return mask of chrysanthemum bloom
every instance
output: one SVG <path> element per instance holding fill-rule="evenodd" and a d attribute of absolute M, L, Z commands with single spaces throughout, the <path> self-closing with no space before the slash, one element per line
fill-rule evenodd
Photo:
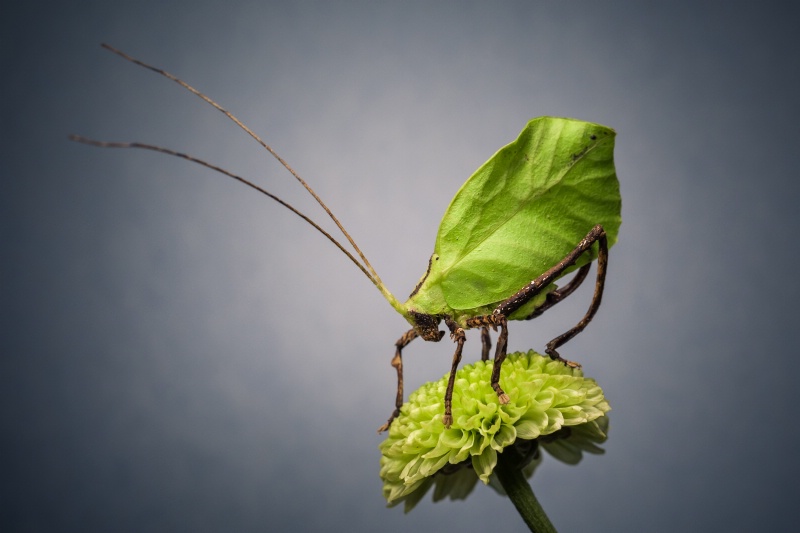
<path fill-rule="evenodd" d="M 478 478 L 487 484 L 497 463 L 497 454 L 513 444 L 516 449 L 529 449 L 529 459 L 537 455 L 539 444 L 558 458 L 572 464 L 580 460 L 581 451 L 602 452 L 594 443 L 604 442 L 607 423 L 605 415 L 610 409 L 601 389 L 593 379 L 583 377 L 582 372 L 533 351 L 509 354 L 501 369 L 500 383 L 511 401 L 502 406 L 490 384 L 492 361 L 478 361 L 459 370 L 456 375 L 452 409 L 454 424 L 447 430 L 442 423 L 443 401 L 448 375 L 436 382 L 428 383 L 413 393 L 390 428 L 388 437 L 380 446 L 382 454 L 380 475 L 384 482 L 383 493 L 391 506 L 404 501 L 408 512 L 436 482 L 435 501 L 444 497 L 463 498 L 470 492 Z M 457 465 L 471 467 L 459 471 Z M 558 436 L 571 438 L 559 441 Z M 529 466 L 527 474 L 534 468 Z"/>

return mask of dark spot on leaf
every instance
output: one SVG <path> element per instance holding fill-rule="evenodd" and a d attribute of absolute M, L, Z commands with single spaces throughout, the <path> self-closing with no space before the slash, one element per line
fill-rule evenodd
<path fill-rule="evenodd" d="M 589 148 L 589 146 L 585 146 L 580 152 L 576 154 L 572 154 L 572 162 L 576 161 L 584 155 L 585 155 Z"/>
<path fill-rule="evenodd" d="M 594 134 L 593 133 L 590 137 L 591 140 L 596 140 L 597 138 L 598 137 Z"/>

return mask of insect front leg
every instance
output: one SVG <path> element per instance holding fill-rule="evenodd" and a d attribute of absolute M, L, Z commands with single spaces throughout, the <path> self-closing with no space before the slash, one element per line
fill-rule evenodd
<path fill-rule="evenodd" d="M 385 424 L 378 429 L 378 434 L 387 430 L 395 418 L 399 415 L 401 407 L 403 403 L 403 380 L 402 357 L 402 349 L 418 336 L 417 332 L 413 329 L 411 329 L 401 336 L 395 344 L 396 349 L 395 355 L 392 360 L 391 365 L 396 369 L 398 381 L 395 408 L 393 412 Z"/>
<path fill-rule="evenodd" d="M 580 365 L 561 358 L 556 349 L 573 338 L 585 328 L 591 320 L 599 307 L 602 298 L 608 258 L 608 250 L 606 233 L 601 225 L 596 225 L 564 259 L 531 282 L 498 306 L 492 314 L 507 317 L 535 296 L 545 287 L 556 279 L 596 242 L 598 243 L 598 262 L 595 292 L 589 309 L 586 314 L 577 325 L 548 343 L 545 351 L 552 359 L 561 361 L 572 367 L 579 367 Z M 558 293 L 547 307 L 551 307 L 570 294 L 584 279 L 588 270 L 581 272 L 586 267 L 582 267 L 574 279 Z M 539 315 L 534 313 L 529 319 Z"/>

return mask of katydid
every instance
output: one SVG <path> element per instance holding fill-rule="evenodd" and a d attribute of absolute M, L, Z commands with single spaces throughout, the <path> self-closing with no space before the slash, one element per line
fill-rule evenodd
<path fill-rule="evenodd" d="M 466 329 L 481 328 L 482 360 L 488 360 L 491 347 L 489 329 L 500 331 L 495 350 L 491 385 L 502 404 L 510 400 L 499 384 L 500 368 L 506 356 L 509 320 L 531 320 L 567 297 L 586 279 L 591 263 L 597 258 L 595 289 L 588 311 L 577 324 L 548 343 L 545 351 L 550 357 L 572 367 L 580 366 L 561 357 L 557 349 L 581 332 L 594 316 L 602 300 L 609 247 L 616 241 L 621 219 L 621 202 L 613 158 L 615 132 L 608 127 L 572 119 L 541 117 L 529 121 L 517 139 L 499 150 L 462 185 L 443 216 L 427 269 L 405 303 L 401 303 L 387 288 L 347 231 L 309 185 L 266 143 L 226 109 L 175 76 L 140 61 L 104 44 L 105 48 L 134 63 L 173 80 L 226 115 L 270 153 L 291 173 L 324 209 L 349 242 L 358 258 L 307 216 L 273 194 L 243 178 L 197 158 L 162 147 L 142 143 L 97 141 L 73 135 L 70 139 L 99 147 L 142 148 L 180 157 L 212 169 L 258 190 L 305 220 L 341 250 L 377 288 L 388 302 L 412 327 L 398 339 L 391 365 L 396 369 L 398 385 L 394 411 L 378 432 L 386 430 L 398 415 L 403 401 L 402 351 L 416 336 L 436 343 L 446 334 L 438 328 L 443 321 L 456 345 L 444 400 L 443 424 L 449 428 L 453 422 L 452 403 L 455 373 L 462 356 Z M 560 289 L 553 282 L 577 269 L 573 278 Z"/>

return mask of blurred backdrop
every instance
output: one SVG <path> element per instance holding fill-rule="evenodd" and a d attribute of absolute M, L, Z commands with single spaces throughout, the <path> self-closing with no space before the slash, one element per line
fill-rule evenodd
<path fill-rule="evenodd" d="M 1 39 L 0 276 L 0 529 L 7 531 L 519 531 L 525 528 L 509 501 L 480 485 L 467 502 L 432 503 L 429 497 L 409 514 L 385 507 L 378 475 L 378 428 L 390 413 L 394 394 L 393 343 L 408 327 L 353 265 L 297 217 L 241 185 L 181 160 L 144 152 L 96 149 L 68 142 L 67 134 L 152 142 L 192 153 L 253 179 L 328 225 L 322 212 L 274 160 L 223 116 L 179 87 L 98 47 L 104 41 L 177 74 L 237 114 L 292 164 L 340 216 L 391 290 L 403 300 L 425 270 L 441 215 L 464 179 L 536 115 L 562 115 L 606 124 L 618 130 L 616 159 L 623 200 L 623 226 L 611 254 L 606 296 L 595 322 L 561 351 L 602 384 L 613 408 L 607 452 L 572 468 L 546 457 L 532 484 L 554 524 L 563 531 L 722 531 L 786 530 L 792 525 L 798 467 L 796 413 L 798 261 L 797 99 L 796 16 L 784 3 L 498 2 L 141 2 L 5 2 Z M 589 303 L 589 287 L 535 322 L 511 324 L 510 349 L 538 348 L 578 320 Z M 406 349 L 407 392 L 449 369 L 453 345 L 417 342 Z M 469 335 L 465 360 L 478 358 L 479 336 Z"/>

